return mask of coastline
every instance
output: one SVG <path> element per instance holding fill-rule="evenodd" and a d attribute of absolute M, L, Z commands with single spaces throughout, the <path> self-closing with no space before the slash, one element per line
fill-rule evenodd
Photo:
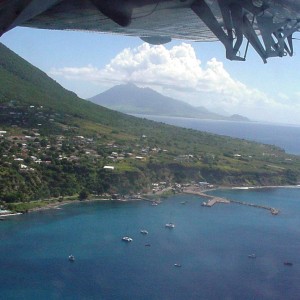
<path fill-rule="evenodd" d="M 55 202 L 49 203 L 43 206 L 39 207 L 34 207 L 29 209 L 25 212 L 21 213 L 22 212 L 15 212 L 11 211 L 7 213 L 0 214 L 0 220 L 4 220 L 8 217 L 10 217 L 30 213 L 34 212 L 38 212 L 51 209 L 59 209 L 63 206 L 74 203 L 86 203 L 100 201 L 109 201 L 126 202 L 146 200 L 150 201 L 154 201 L 156 200 L 147 199 L 144 197 L 163 196 L 165 191 L 167 197 L 171 195 L 167 193 L 171 190 L 168 188 L 164 191 L 163 189 L 161 192 L 154 195 L 150 193 L 143 194 L 143 197 L 130 199 L 130 198 L 126 199 L 96 198 L 87 199 L 83 200 L 76 199 L 72 200 L 68 199 L 69 200 L 58 200 Z M 242 186 L 219 186 L 207 189 L 200 188 L 199 186 L 192 185 L 191 187 L 183 189 L 183 190 L 175 194 L 192 194 L 207 198 L 211 196 L 205 193 L 215 190 L 246 190 L 265 189 L 288 188 L 294 189 L 296 188 L 300 188 L 300 185 L 294 185 L 262 186 L 252 186 L 248 187 Z"/>
<path fill-rule="evenodd" d="M 89 199 L 82 200 L 76 199 L 72 200 L 68 199 L 69 200 L 58 200 L 54 202 L 49 203 L 42 206 L 39 206 L 28 209 L 26 212 L 14 212 L 12 211 L 7 213 L 1 214 L 0 212 L 0 220 L 2 220 L 7 217 L 15 216 L 34 212 L 38 212 L 51 209 L 61 209 L 61 207 L 66 205 L 80 203 L 87 203 L 100 201 L 100 202 L 104 201 L 123 202 L 127 202 L 136 201 L 147 200 L 144 198 L 122 199 L 102 198 L 97 198 L 97 196 L 96 196 Z M 44 200 L 39 200 L 42 201 L 46 201 Z"/>

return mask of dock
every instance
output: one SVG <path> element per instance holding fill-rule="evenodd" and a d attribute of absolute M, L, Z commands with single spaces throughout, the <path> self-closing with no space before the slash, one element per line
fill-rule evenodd
<path fill-rule="evenodd" d="M 207 202 L 203 202 L 202 206 L 211 207 L 217 203 L 222 203 L 229 204 L 230 202 L 229 200 L 222 198 L 218 197 L 214 197 L 212 198 Z"/>
<path fill-rule="evenodd" d="M 227 204 L 231 203 L 236 204 L 263 209 L 270 211 L 272 215 L 277 215 L 279 214 L 279 210 L 275 208 L 257 204 L 235 200 L 231 200 L 220 197 L 217 197 L 210 195 L 205 194 L 204 192 L 196 188 L 188 188 L 183 190 L 183 193 L 197 195 L 202 197 L 208 199 L 208 201 L 202 203 L 202 206 L 209 207 L 211 207 L 218 203 L 223 203 Z"/>

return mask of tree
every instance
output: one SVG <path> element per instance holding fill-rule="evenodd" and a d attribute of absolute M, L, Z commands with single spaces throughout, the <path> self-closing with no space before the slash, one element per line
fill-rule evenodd
<path fill-rule="evenodd" d="M 46 139 L 42 139 L 40 142 L 41 147 L 46 147 L 48 143 Z"/>
<path fill-rule="evenodd" d="M 82 190 L 79 194 L 79 198 L 82 202 L 82 200 L 86 200 L 87 199 L 89 194 L 88 193 L 86 190 Z"/>

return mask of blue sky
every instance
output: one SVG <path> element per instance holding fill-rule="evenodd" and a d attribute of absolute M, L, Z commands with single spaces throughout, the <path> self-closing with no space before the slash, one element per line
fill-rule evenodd
<path fill-rule="evenodd" d="M 246 62 L 232 62 L 225 59 L 225 52 L 221 43 L 191 43 L 187 41 L 173 41 L 167 45 L 156 47 L 151 47 L 143 43 L 139 38 L 87 32 L 36 30 L 38 29 L 16 28 L 1 37 L 0 41 L 22 57 L 45 72 L 66 88 L 73 91 L 83 98 L 88 98 L 107 89 L 116 84 L 132 81 L 141 86 L 148 86 L 166 95 L 189 103 L 196 106 L 204 106 L 215 111 L 225 111 L 230 114 L 237 113 L 247 116 L 251 119 L 294 124 L 300 124 L 300 90 L 299 79 L 300 55 L 300 41 L 295 40 L 295 57 L 274 58 L 270 59 L 267 64 L 263 64 L 259 56 L 250 48 Z"/>

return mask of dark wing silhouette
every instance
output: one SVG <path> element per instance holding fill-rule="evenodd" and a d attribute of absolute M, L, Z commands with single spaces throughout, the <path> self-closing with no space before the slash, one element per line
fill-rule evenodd
<path fill-rule="evenodd" d="M 250 44 L 265 63 L 268 57 L 282 57 L 288 55 L 293 56 L 293 33 L 299 30 L 300 22 L 300 1 L 292 0 L 144 0 L 0 0 L 0 35 L 17 26 L 22 26 L 47 29 L 64 30 L 75 30 L 92 31 L 141 37 L 145 41 L 152 44 L 164 44 L 173 38 L 201 42 L 220 41 L 225 47 L 227 59 L 244 61 Z"/>

